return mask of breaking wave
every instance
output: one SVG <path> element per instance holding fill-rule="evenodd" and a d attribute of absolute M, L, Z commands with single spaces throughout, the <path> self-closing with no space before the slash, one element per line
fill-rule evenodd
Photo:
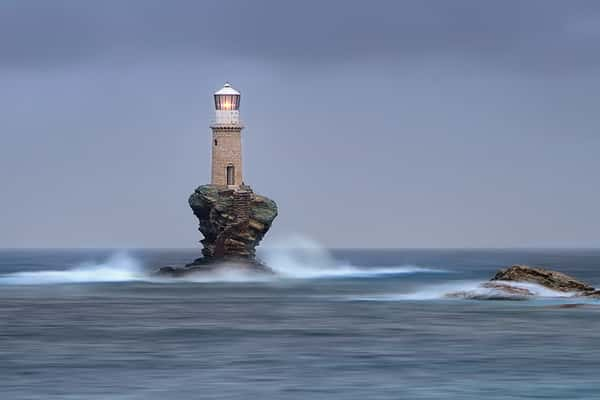
<path fill-rule="evenodd" d="M 118 282 L 137 281 L 145 279 L 145 274 L 138 261 L 123 253 L 114 255 L 105 262 L 98 264 L 86 263 L 70 269 L 62 270 L 47 270 L 18 272 L 0 275 L 0 284 L 29 285 L 70 283 L 113 282 Z"/>
<path fill-rule="evenodd" d="M 457 281 L 425 286 L 411 293 L 394 294 L 371 296 L 367 296 L 356 298 L 353 300 L 372 301 L 396 301 L 456 299 L 499 300 L 522 300 L 528 298 L 536 299 L 568 298 L 572 297 L 574 293 L 562 292 L 552 290 L 537 284 L 520 282 L 514 282 L 496 281 L 499 285 L 517 289 L 513 291 L 506 291 L 494 287 L 484 286 L 489 281 Z M 526 296 L 518 289 L 523 289 L 531 294 Z"/>
<path fill-rule="evenodd" d="M 115 254 L 102 263 L 87 263 L 63 270 L 46 270 L 17 272 L 0 275 L 0 285 L 30 285 L 117 282 L 143 282 L 162 283 L 185 282 L 261 282 L 285 279 L 349 279 L 372 278 L 420 273 L 438 273 L 447 271 L 420 267 L 411 265 L 371 267 L 356 266 L 346 262 L 341 262 L 333 258 L 328 250 L 311 240 L 300 236 L 294 236 L 268 249 L 263 249 L 260 255 L 265 264 L 274 271 L 275 275 L 262 275 L 251 272 L 245 272 L 241 269 L 224 267 L 214 271 L 192 274 L 179 278 L 167 278 L 154 276 L 136 259 L 125 253 Z"/>
<path fill-rule="evenodd" d="M 377 267 L 366 267 L 354 266 L 347 262 L 340 262 L 332 257 L 329 251 L 314 241 L 300 236 L 295 236 L 280 242 L 262 253 L 262 257 L 266 264 L 277 273 L 279 277 L 297 279 L 342 278 L 373 278 L 386 275 L 396 275 L 420 273 L 430 273 L 447 272 L 439 269 L 424 268 L 410 265 Z"/>

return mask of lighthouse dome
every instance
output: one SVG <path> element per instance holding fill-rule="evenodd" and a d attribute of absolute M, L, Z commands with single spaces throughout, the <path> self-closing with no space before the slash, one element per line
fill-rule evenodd
<path fill-rule="evenodd" d="M 240 92 L 233 88 L 229 82 L 226 82 L 222 88 L 216 92 L 215 91 L 215 95 L 240 95 Z"/>

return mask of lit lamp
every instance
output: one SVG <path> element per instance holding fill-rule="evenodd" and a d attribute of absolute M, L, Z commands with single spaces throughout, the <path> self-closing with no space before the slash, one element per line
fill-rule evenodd
<path fill-rule="evenodd" d="M 217 123 L 228 123 L 228 121 L 234 122 L 231 118 L 235 116 L 234 114 L 238 114 L 237 123 L 239 123 L 239 115 L 238 113 L 240 104 L 240 92 L 236 91 L 228 82 L 221 89 L 214 94 Z M 235 111 L 235 113 L 230 112 Z"/>

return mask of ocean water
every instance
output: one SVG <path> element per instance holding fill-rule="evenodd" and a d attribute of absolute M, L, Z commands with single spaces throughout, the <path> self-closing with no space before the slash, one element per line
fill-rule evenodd
<path fill-rule="evenodd" d="M 409 399 L 600 399 L 600 302 L 589 300 L 577 308 L 563 305 L 580 302 L 537 287 L 538 296 L 530 301 L 447 299 L 450 291 L 479 290 L 477 284 L 490 278 L 497 269 L 519 263 L 555 268 L 600 287 L 600 250 L 326 250 L 313 245 L 294 250 L 265 250 L 260 254 L 279 274 L 278 278 L 260 279 L 231 272 L 182 280 L 155 279 L 148 272 L 160 266 L 185 263 L 198 256 L 198 250 L 115 251 L 111 250 L 0 250 L 0 399 Z"/>

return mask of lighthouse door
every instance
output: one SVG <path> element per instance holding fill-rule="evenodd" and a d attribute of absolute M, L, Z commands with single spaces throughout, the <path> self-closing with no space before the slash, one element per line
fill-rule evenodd
<path fill-rule="evenodd" d="M 226 171 L 227 185 L 235 185 L 235 179 L 234 166 L 230 165 L 231 166 L 227 166 Z"/>

